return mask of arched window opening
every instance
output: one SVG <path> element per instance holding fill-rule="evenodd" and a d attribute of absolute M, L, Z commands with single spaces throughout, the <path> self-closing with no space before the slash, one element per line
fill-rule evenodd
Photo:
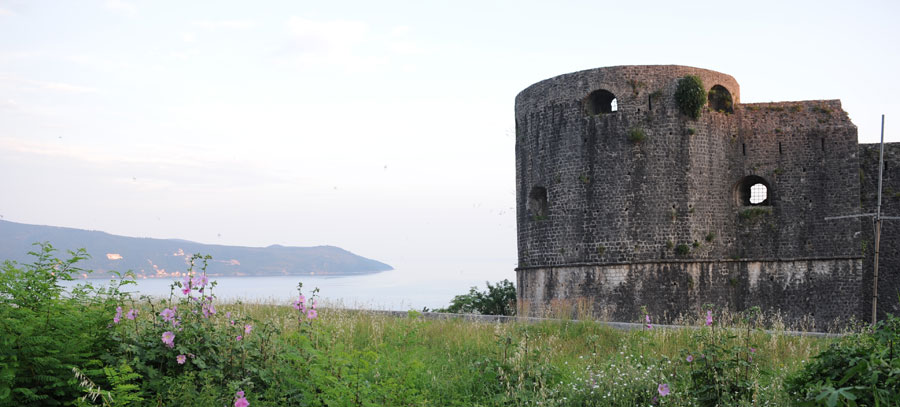
<path fill-rule="evenodd" d="M 604 89 L 599 89 L 589 94 L 584 103 L 586 112 L 591 115 L 595 115 L 607 113 L 612 113 L 617 111 L 617 99 L 614 94 Z"/>
<path fill-rule="evenodd" d="M 767 197 L 768 189 L 765 185 L 761 183 L 757 183 L 750 187 L 750 194 L 749 203 L 752 205 L 758 205 L 766 201 Z"/>
<path fill-rule="evenodd" d="M 724 87 L 720 85 L 715 85 L 710 90 L 708 94 L 708 103 L 711 110 L 724 113 L 733 113 L 733 100 L 729 91 Z"/>
<path fill-rule="evenodd" d="M 771 188 L 768 182 L 761 177 L 755 175 L 751 175 L 743 178 L 735 187 L 735 194 L 739 205 L 744 206 L 771 206 Z"/>
<path fill-rule="evenodd" d="M 548 212 L 547 192 L 546 188 L 540 186 L 536 186 L 531 189 L 528 199 L 526 207 L 529 213 L 533 216 L 535 220 L 542 220 L 547 218 Z"/>

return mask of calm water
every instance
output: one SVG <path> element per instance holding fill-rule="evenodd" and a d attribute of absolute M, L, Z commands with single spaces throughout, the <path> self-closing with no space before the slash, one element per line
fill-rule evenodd
<path fill-rule="evenodd" d="M 466 293 L 471 286 L 478 286 L 480 290 L 485 290 L 485 280 L 494 283 L 503 279 L 515 280 L 514 266 L 505 263 L 484 263 L 447 270 L 435 270 L 431 265 L 429 273 L 394 270 L 370 275 L 343 277 L 294 276 L 250 277 L 217 277 L 209 279 L 218 282 L 214 292 L 220 301 L 265 301 L 288 303 L 297 297 L 297 284 L 302 281 L 304 295 L 309 296 L 313 288 L 318 287 L 322 304 L 356 308 L 399 310 L 446 307 L 455 295 Z M 170 284 L 175 280 L 161 279 L 137 280 L 137 286 L 128 286 L 128 291 L 155 296 L 169 296 Z M 80 280 L 66 284 L 70 286 L 85 281 Z M 94 285 L 104 280 L 90 280 Z"/>

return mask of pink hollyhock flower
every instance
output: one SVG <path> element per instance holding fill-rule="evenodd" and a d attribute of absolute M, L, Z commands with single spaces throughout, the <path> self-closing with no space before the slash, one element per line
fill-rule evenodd
<path fill-rule="evenodd" d="M 229 311 L 230 312 L 226 312 L 226 318 L 230 319 L 231 317 L 231 312 Z"/>
<path fill-rule="evenodd" d="M 203 274 L 191 279 L 191 282 L 192 286 L 197 287 L 203 287 L 207 285 L 208 283 L 208 277 L 204 274 Z"/>
<path fill-rule="evenodd" d="M 236 394 L 235 403 L 234 402 L 234 407 L 247 407 L 249 406 L 249 402 L 247 400 L 244 396 L 244 392 L 239 390 Z"/>
<path fill-rule="evenodd" d="M 138 311 L 135 309 L 130 309 L 126 316 L 129 320 L 133 320 L 136 318 Z"/>
<path fill-rule="evenodd" d="M 168 346 L 169 348 L 173 348 L 174 346 L 174 341 L 175 335 L 172 331 L 167 331 L 162 334 L 162 342 Z"/>
<path fill-rule="evenodd" d="M 670 392 L 669 385 L 664 383 L 662 383 L 658 385 L 658 391 L 659 395 L 664 397 L 668 395 Z"/>
<path fill-rule="evenodd" d="M 317 303 L 318 302 L 314 299 L 312 300 L 311 301 L 311 307 L 312 309 L 316 309 Z"/>
<path fill-rule="evenodd" d="M 160 316 L 162 316 L 164 320 L 164 322 L 169 322 L 175 319 L 175 313 L 176 312 L 171 309 L 167 308 L 160 312 Z"/>
<path fill-rule="evenodd" d="M 116 309 L 116 313 L 113 320 L 115 324 L 118 324 L 120 322 L 122 315 L 122 309 L 121 307 L 117 307 Z"/>
<path fill-rule="evenodd" d="M 179 355 L 175 357 L 178 364 L 183 365 L 186 361 L 186 355 L 182 354 Z"/>
<path fill-rule="evenodd" d="M 712 315 L 712 311 L 710 310 L 707 311 L 706 322 L 706 326 L 711 326 L 713 323 Z"/>
<path fill-rule="evenodd" d="M 317 318 L 317 310 L 313 309 L 309 309 L 311 310 L 308 310 L 307 318 L 311 320 Z"/>
<path fill-rule="evenodd" d="M 244 331 L 247 335 L 248 334 L 252 331 L 252 325 L 248 324 L 246 326 L 245 324 Z"/>
<path fill-rule="evenodd" d="M 688 355 L 686 358 L 686 361 L 689 363 L 691 363 L 693 360 L 694 359 L 692 355 Z"/>
<path fill-rule="evenodd" d="M 190 276 L 186 275 L 183 280 L 182 284 L 183 288 L 182 287 L 182 292 L 184 295 L 188 295 L 191 291 L 192 285 L 191 286 L 192 281 Z"/>
<path fill-rule="evenodd" d="M 301 294 L 299 297 L 298 301 L 300 304 L 304 304 L 306 300 L 305 298 L 306 297 Z"/>
<path fill-rule="evenodd" d="M 236 341 L 241 341 L 243 337 L 241 336 L 243 335 L 239 335 L 236 337 Z"/>
<path fill-rule="evenodd" d="M 651 319 L 649 315 L 647 313 L 645 316 L 646 326 L 648 329 L 652 329 Z"/>

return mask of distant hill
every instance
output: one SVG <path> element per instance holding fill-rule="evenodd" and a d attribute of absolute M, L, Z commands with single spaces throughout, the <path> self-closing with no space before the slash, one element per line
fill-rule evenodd
<path fill-rule="evenodd" d="M 132 269 L 139 278 L 170 278 L 182 275 L 192 254 L 197 253 L 213 256 L 206 271 L 211 276 L 328 275 L 359 275 L 391 270 L 390 265 L 356 255 L 341 248 L 330 246 L 302 247 L 290 247 L 275 245 L 262 248 L 203 244 L 184 240 L 124 237 L 101 232 L 59 227 L 30 225 L 0 220 L 0 260 L 13 260 L 23 263 L 30 263 L 33 258 L 27 252 L 38 250 L 32 244 L 36 242 L 49 242 L 58 250 L 57 257 L 64 259 L 68 258 L 67 250 L 85 248 L 92 258 L 79 263 L 81 268 L 95 271 L 87 276 L 93 278 L 107 278 L 110 270 L 124 272 Z"/>

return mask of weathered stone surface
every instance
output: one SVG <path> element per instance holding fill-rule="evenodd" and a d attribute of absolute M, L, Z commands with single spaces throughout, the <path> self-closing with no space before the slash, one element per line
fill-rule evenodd
<path fill-rule="evenodd" d="M 757 305 L 768 311 L 781 311 L 788 321 L 811 317 L 820 328 L 851 317 L 864 317 L 866 280 L 863 276 L 864 238 L 860 219 L 825 221 L 824 217 L 860 212 L 860 156 L 866 149 L 858 145 L 856 130 L 838 100 L 741 104 L 739 84 L 729 75 L 685 66 L 618 66 L 566 74 L 534 84 L 516 97 L 516 143 L 519 300 L 528 314 L 544 313 L 551 302 L 578 301 L 623 321 L 638 319 L 641 305 L 657 315 L 693 312 L 707 302 L 737 310 Z M 731 105 L 706 106 L 696 121 L 680 113 L 673 96 L 679 79 L 687 75 L 700 76 L 706 89 L 725 87 L 733 100 Z M 766 202 L 750 206 L 745 195 L 752 184 L 768 185 Z M 615 111 L 608 105 L 609 93 L 615 96 Z M 890 264 L 900 264 L 900 253 L 895 252 Z"/>

